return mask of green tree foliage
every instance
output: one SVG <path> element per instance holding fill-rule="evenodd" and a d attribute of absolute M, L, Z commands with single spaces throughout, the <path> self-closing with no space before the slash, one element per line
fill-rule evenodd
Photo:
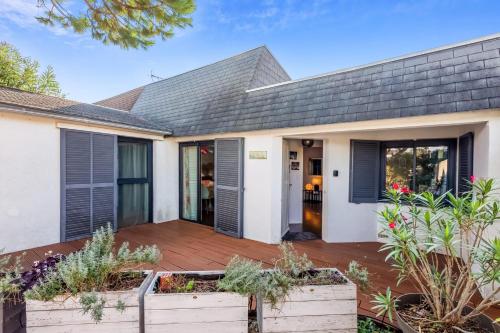
<path fill-rule="evenodd" d="M 44 94 L 54 96 L 63 96 L 55 75 L 53 68 L 49 65 L 44 71 L 40 73 L 40 66 L 38 62 L 28 57 L 24 57 L 15 47 L 5 42 L 0 42 L 0 86 L 15 88 L 31 92 Z"/>
<path fill-rule="evenodd" d="M 191 26 L 192 20 L 191 15 L 195 9 L 195 0 L 83 0 L 83 7 L 78 10 L 71 8 L 69 0 L 38 0 L 39 6 L 45 9 L 43 16 L 37 17 L 38 21 L 49 26 L 59 25 L 66 29 L 70 29 L 77 33 L 83 33 L 90 31 L 92 37 L 107 44 L 111 43 L 126 49 L 131 48 L 141 48 L 145 49 L 154 44 L 154 38 L 159 37 L 163 40 L 173 37 L 175 28 L 184 28 Z"/>

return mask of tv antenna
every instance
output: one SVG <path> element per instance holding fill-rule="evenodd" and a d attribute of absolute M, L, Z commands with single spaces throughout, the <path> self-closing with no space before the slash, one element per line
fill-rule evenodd
<path fill-rule="evenodd" d="M 150 72 L 150 77 L 153 82 L 155 82 L 163 79 L 165 79 L 161 77 L 154 74 L 153 73 L 152 69 Z"/>

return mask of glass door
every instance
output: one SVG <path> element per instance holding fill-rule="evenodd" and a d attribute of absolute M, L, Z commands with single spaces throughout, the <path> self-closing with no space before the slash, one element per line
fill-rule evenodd
<path fill-rule="evenodd" d="M 214 145 L 213 141 L 202 142 L 180 143 L 180 188 L 181 192 L 180 209 L 182 219 L 210 226 L 214 226 Z"/>
<path fill-rule="evenodd" d="M 181 217 L 186 220 L 194 221 L 198 221 L 198 183 L 199 173 L 198 151 L 198 147 L 195 145 L 183 145 L 181 148 L 181 188 L 182 192 L 181 211 Z"/>
<path fill-rule="evenodd" d="M 214 195 L 214 141 L 202 142 L 199 144 L 200 156 L 200 171 L 201 205 L 200 223 L 210 226 L 214 226 L 214 204 L 215 206 Z"/>
<path fill-rule="evenodd" d="M 119 137 L 118 142 L 118 212 L 117 217 L 118 223 L 118 227 L 123 227 L 146 223 L 152 221 L 152 142 L 148 140 L 137 139 L 133 138 Z"/>

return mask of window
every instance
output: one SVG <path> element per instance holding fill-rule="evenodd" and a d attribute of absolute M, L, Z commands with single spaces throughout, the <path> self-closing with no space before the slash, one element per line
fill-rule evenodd
<path fill-rule="evenodd" d="M 435 195 L 440 195 L 449 190 L 453 190 L 455 183 L 455 167 L 456 139 L 445 140 L 427 140 L 407 141 L 381 142 L 381 166 L 380 197 L 383 197 L 383 193 L 387 187 L 394 183 L 407 187 L 418 194 L 427 191 L 431 192 Z"/>
<path fill-rule="evenodd" d="M 322 174 L 322 159 L 320 158 L 310 158 L 309 161 L 309 175 L 316 176 L 321 176 Z"/>

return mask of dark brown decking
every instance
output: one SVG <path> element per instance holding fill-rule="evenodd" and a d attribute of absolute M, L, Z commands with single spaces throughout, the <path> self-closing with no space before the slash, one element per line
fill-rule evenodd
<path fill-rule="evenodd" d="M 248 258 L 261 261 L 267 266 L 271 265 L 272 259 L 278 256 L 279 252 L 276 246 L 245 239 L 237 239 L 215 233 L 212 228 L 184 221 L 173 221 L 160 224 L 147 224 L 122 229 L 115 235 L 118 243 L 126 241 L 130 243 L 131 247 L 156 244 L 160 249 L 162 254 L 161 262 L 153 268 L 157 270 L 214 270 L 223 269 L 232 256 L 237 255 Z M 416 291 L 408 282 L 396 286 L 396 274 L 384 260 L 385 253 L 378 253 L 381 243 L 350 243 L 336 244 L 326 243 L 320 240 L 312 241 L 298 242 L 294 244 L 296 249 L 301 252 L 305 252 L 319 267 L 335 267 L 344 272 L 350 260 L 355 260 L 369 269 L 372 286 L 383 293 L 389 285 L 395 295 Z M 84 244 L 84 240 L 65 242 L 27 250 L 23 261 L 28 268 L 34 260 L 42 260 L 48 251 L 57 252 L 67 254 L 79 249 Z M 360 313 L 373 315 L 371 308 L 370 298 L 358 293 Z M 495 318 L 500 317 L 500 308 L 489 310 L 489 315 Z"/>

